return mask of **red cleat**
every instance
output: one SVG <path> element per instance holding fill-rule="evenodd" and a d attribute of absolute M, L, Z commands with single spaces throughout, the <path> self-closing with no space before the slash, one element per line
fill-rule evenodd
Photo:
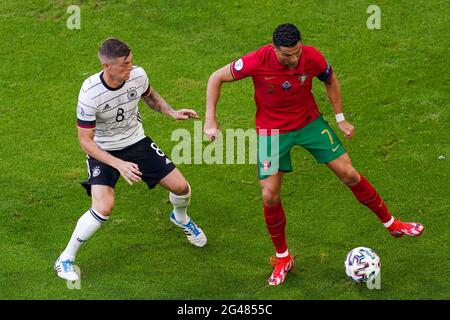
<path fill-rule="evenodd" d="M 395 219 L 391 226 L 390 225 L 387 229 L 391 234 L 392 235 L 397 238 L 401 237 L 404 235 L 412 236 L 413 237 L 417 237 L 421 235 L 424 230 L 424 226 L 422 224 L 413 222 L 403 222 Z"/>
<path fill-rule="evenodd" d="M 268 280 L 269 285 L 271 285 L 275 286 L 280 284 L 283 283 L 286 277 L 288 272 L 293 269 L 294 265 L 294 259 L 289 253 L 289 256 L 282 258 L 275 257 L 271 256 L 270 259 L 271 264 L 274 268 L 274 270 Z"/>

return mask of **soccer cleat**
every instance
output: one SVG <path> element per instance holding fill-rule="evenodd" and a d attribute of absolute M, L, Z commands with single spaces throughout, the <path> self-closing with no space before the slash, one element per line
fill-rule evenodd
<path fill-rule="evenodd" d="M 391 235 L 397 238 L 401 237 L 404 235 L 412 236 L 413 237 L 417 237 L 421 235 L 424 230 L 424 226 L 422 224 L 413 222 L 403 222 L 395 219 L 391 226 L 387 228 Z"/>
<path fill-rule="evenodd" d="M 271 275 L 268 280 L 269 285 L 277 286 L 284 282 L 288 272 L 293 269 L 294 265 L 294 259 L 289 253 L 289 256 L 283 258 L 275 257 L 271 256 L 270 261 L 274 269 Z"/>
<path fill-rule="evenodd" d="M 73 262 L 69 260 L 60 261 L 60 258 L 58 258 L 55 263 L 53 268 L 57 271 L 57 275 L 61 278 L 70 281 L 77 281 L 80 279 L 79 278 L 78 274 L 74 271 L 73 266 Z"/>
<path fill-rule="evenodd" d="M 170 219 L 173 223 L 184 231 L 189 241 L 194 245 L 198 247 L 202 247 L 206 245 L 207 241 L 207 239 L 204 232 L 193 222 L 192 218 L 189 218 L 189 219 L 188 223 L 184 224 L 181 223 L 176 220 L 173 212 L 171 212 L 170 217 Z"/>

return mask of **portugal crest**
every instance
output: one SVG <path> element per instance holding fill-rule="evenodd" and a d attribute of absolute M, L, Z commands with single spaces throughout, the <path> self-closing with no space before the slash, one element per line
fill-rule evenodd
<path fill-rule="evenodd" d="M 261 165 L 264 172 L 265 173 L 267 173 L 271 166 L 271 164 L 270 160 L 266 159 L 262 162 L 262 165 Z"/>
<path fill-rule="evenodd" d="M 304 85 L 306 80 L 307 80 L 307 75 L 306 73 L 304 74 L 300 74 L 298 77 L 299 80 L 301 85 Z"/>

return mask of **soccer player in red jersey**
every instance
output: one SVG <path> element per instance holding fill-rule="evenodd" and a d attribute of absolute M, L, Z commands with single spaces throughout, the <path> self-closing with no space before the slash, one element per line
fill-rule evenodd
<path fill-rule="evenodd" d="M 222 83 L 239 80 L 251 76 L 255 87 L 256 125 L 258 136 L 258 172 L 262 192 L 265 222 L 276 251 L 276 257 L 271 259 L 274 269 L 268 281 L 271 286 L 283 283 L 288 272 L 292 269 L 294 261 L 288 249 L 285 233 L 286 219 L 281 201 L 280 192 L 284 173 L 292 171 L 290 151 L 293 146 L 300 145 L 309 151 L 319 163 L 323 163 L 334 172 L 339 179 L 352 191 L 358 201 L 373 211 L 391 234 L 396 238 L 405 235 L 417 237 L 425 230 L 421 223 L 402 222 L 392 216 L 382 198 L 368 180 L 355 169 L 348 154 L 337 136 L 320 113 L 312 92 L 312 81 L 315 76 L 324 83 L 328 97 L 332 105 L 338 126 L 345 138 L 350 139 L 354 134 L 354 128 L 344 117 L 339 82 L 331 66 L 316 48 L 302 44 L 300 32 L 297 27 L 291 24 L 281 24 L 274 31 L 272 44 L 265 45 L 216 71 L 210 76 L 207 87 L 206 116 L 204 131 L 211 141 L 218 137 L 219 129 L 216 117 L 216 106 L 218 102 Z"/>

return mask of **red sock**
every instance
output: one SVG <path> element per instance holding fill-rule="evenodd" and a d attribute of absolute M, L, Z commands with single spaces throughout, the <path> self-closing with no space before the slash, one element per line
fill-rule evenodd
<path fill-rule="evenodd" d="M 266 206 L 264 203 L 264 215 L 267 228 L 270 235 L 273 243 L 275 246 L 277 253 L 282 253 L 286 252 L 287 248 L 285 233 L 286 221 L 286 217 L 281 203 L 274 206 Z"/>
<path fill-rule="evenodd" d="M 361 180 L 358 184 L 349 187 L 359 202 L 367 207 L 373 211 L 378 217 L 382 223 L 386 223 L 390 221 L 392 217 L 382 199 L 376 190 L 363 175 L 360 174 Z"/>

